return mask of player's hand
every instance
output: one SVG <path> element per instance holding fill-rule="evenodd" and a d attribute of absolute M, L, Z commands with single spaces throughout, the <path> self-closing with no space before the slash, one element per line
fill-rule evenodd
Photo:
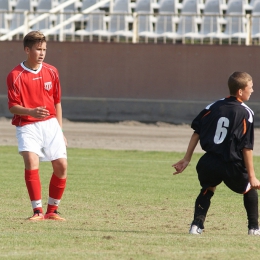
<path fill-rule="evenodd" d="M 41 119 L 45 118 L 45 117 L 50 115 L 49 110 L 46 109 L 46 106 L 41 106 L 30 110 L 30 114 L 29 115 L 33 117 Z"/>
<path fill-rule="evenodd" d="M 251 187 L 254 189 L 260 189 L 260 181 L 255 177 L 249 179 Z"/>
<path fill-rule="evenodd" d="M 189 163 L 190 162 L 184 159 L 183 159 L 178 162 L 172 165 L 172 167 L 174 167 L 176 171 L 176 172 L 173 173 L 173 175 L 179 174 L 179 173 L 183 172 L 188 165 Z"/>

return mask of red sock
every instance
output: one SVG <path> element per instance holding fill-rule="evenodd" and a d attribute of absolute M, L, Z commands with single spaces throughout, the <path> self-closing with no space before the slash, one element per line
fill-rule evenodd
<path fill-rule="evenodd" d="M 54 173 L 50 181 L 49 190 L 49 198 L 48 202 L 47 213 L 52 213 L 56 210 L 57 210 L 59 204 L 66 186 L 66 179 L 67 178 L 63 179 L 58 178 Z"/>
<path fill-rule="evenodd" d="M 31 170 L 26 170 L 25 168 L 25 180 L 28 192 L 34 212 L 38 209 L 41 213 L 42 211 L 41 190 L 41 186 L 39 174 L 39 169 Z"/>

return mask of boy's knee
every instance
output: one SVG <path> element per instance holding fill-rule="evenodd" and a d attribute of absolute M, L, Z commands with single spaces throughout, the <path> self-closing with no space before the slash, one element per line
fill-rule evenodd
<path fill-rule="evenodd" d="M 256 189 L 250 189 L 249 191 L 244 194 L 244 198 L 257 198 L 258 200 L 258 193 Z"/>
<path fill-rule="evenodd" d="M 214 194 L 214 192 L 216 188 L 217 187 L 213 187 L 215 188 L 213 192 L 212 189 L 206 188 L 208 189 L 201 189 L 201 193 L 200 194 L 204 197 L 206 197 L 210 199 Z"/>

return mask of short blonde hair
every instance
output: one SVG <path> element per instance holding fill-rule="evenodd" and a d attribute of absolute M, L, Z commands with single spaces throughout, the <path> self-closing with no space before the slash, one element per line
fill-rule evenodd
<path fill-rule="evenodd" d="M 235 72 L 231 74 L 228 80 L 228 84 L 229 90 L 231 95 L 236 95 L 238 90 L 241 89 L 243 90 L 248 84 L 248 82 L 252 80 L 252 76 L 245 72 Z"/>
<path fill-rule="evenodd" d="M 24 48 L 27 47 L 32 48 L 33 45 L 37 43 L 47 42 L 46 41 L 46 39 L 44 35 L 39 31 L 32 31 L 30 32 L 24 37 L 23 42 Z"/>

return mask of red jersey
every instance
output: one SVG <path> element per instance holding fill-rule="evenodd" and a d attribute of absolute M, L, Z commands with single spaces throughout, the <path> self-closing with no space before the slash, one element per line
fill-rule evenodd
<path fill-rule="evenodd" d="M 8 105 L 9 109 L 16 105 L 20 105 L 27 108 L 34 108 L 42 106 L 46 106 L 49 111 L 50 115 L 44 119 L 40 119 L 29 116 L 14 115 L 12 122 L 13 125 L 20 126 L 40 121 L 47 120 L 51 118 L 56 117 L 56 112 L 55 105 L 61 101 L 61 90 L 58 72 L 56 68 L 48 64 L 43 62 L 37 70 L 35 71 L 28 68 L 22 63 L 17 66 L 9 73 L 7 77 L 8 95 Z"/>

